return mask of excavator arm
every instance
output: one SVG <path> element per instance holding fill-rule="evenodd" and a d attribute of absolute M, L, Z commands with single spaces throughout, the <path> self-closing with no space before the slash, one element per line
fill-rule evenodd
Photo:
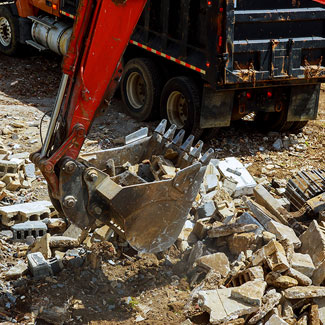
<path fill-rule="evenodd" d="M 152 136 L 142 135 L 124 147 L 102 151 L 77 159 L 86 136 L 104 100 L 112 97 L 117 86 L 122 72 L 121 59 L 134 29 L 147 1 L 145 0 L 81 0 L 79 6 L 68 51 L 63 62 L 63 75 L 45 141 L 40 151 L 31 155 L 31 159 L 41 170 L 48 183 L 50 197 L 57 210 L 63 214 L 72 222 L 83 228 L 89 227 L 98 219 L 107 224 L 117 233 L 124 238 L 136 249 L 140 251 L 159 252 L 172 245 L 182 228 L 192 204 L 196 197 L 213 150 L 209 150 L 205 155 L 201 155 L 203 144 L 200 140 L 196 146 L 192 147 L 194 137 L 190 136 L 183 143 L 184 133 L 183 129 L 175 136 L 176 126 L 172 125 L 166 132 L 167 121 L 162 121 Z M 123 185 L 123 177 L 116 174 L 126 163 L 137 164 L 138 174 L 127 171 L 132 180 Z M 175 175 L 162 179 L 158 178 L 168 155 L 175 167 Z"/>

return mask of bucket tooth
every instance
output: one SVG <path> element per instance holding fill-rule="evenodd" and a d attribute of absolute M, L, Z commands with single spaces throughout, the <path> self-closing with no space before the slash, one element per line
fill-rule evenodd
<path fill-rule="evenodd" d="M 202 164 L 203 165 L 208 165 L 214 154 L 214 150 L 215 149 L 209 148 L 207 152 L 201 157 L 200 161 Z"/>
<path fill-rule="evenodd" d="M 167 126 L 167 120 L 165 119 L 163 119 L 159 124 L 154 131 L 154 132 L 159 134 L 162 135 L 164 134 Z"/>
<path fill-rule="evenodd" d="M 182 146 L 180 145 L 184 142 L 183 141 L 185 135 L 185 131 L 182 129 L 181 128 L 175 137 L 172 142 L 175 146 Z"/>
<path fill-rule="evenodd" d="M 203 148 L 204 143 L 202 142 L 204 141 L 199 140 L 195 146 L 190 152 L 190 156 L 192 156 L 194 158 L 199 158 Z"/>
<path fill-rule="evenodd" d="M 189 135 L 189 136 L 181 146 L 180 148 L 182 151 L 189 152 L 191 148 L 194 141 L 194 137 L 193 135 Z"/>
<path fill-rule="evenodd" d="M 168 130 L 166 132 L 163 137 L 165 139 L 171 141 L 173 140 L 177 127 L 175 124 L 172 124 Z"/>

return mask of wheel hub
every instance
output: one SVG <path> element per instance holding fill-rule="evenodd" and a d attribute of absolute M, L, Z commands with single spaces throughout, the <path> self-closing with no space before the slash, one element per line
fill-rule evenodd
<path fill-rule="evenodd" d="M 143 78 L 140 73 L 136 72 L 132 72 L 129 76 L 127 80 L 126 87 L 127 97 L 129 102 L 134 109 L 139 109 L 144 105 L 146 97 L 145 82 Z"/>
<path fill-rule="evenodd" d="M 188 118 L 188 105 L 186 99 L 182 93 L 178 91 L 173 91 L 169 96 L 167 102 L 167 114 L 168 118 L 171 123 L 176 125 L 179 128 L 183 128 Z"/>
<path fill-rule="evenodd" d="M 10 45 L 12 39 L 12 35 L 11 28 L 9 21 L 4 17 L 0 17 L 0 44 L 6 47 Z"/>

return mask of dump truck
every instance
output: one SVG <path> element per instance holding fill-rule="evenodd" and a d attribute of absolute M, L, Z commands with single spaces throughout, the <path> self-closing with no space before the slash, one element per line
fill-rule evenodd
<path fill-rule="evenodd" d="M 297 132 L 309 121 L 317 117 L 320 84 L 324 79 L 324 65 L 323 61 L 325 42 L 323 25 L 325 17 L 324 1 L 300 0 L 220 0 L 216 1 L 202 0 L 156 0 L 147 2 L 133 32 L 121 62 L 122 76 L 120 87 L 125 108 L 128 114 L 141 121 L 160 117 L 198 137 L 204 132 L 209 133 L 215 128 L 228 126 L 234 121 L 243 119 L 254 120 L 256 125 L 262 130 Z M 0 51 L 9 54 L 17 52 L 22 44 L 28 44 L 40 50 L 49 49 L 59 54 L 66 55 L 74 21 L 79 18 L 77 14 L 78 0 L 18 0 L 14 2 L 0 0 Z M 99 39 L 103 52 L 109 55 L 110 49 L 103 39 Z M 126 1 L 114 1 L 121 4 Z"/>

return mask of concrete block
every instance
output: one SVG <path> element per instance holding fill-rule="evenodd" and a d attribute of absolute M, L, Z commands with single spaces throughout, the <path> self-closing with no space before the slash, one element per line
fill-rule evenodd
<path fill-rule="evenodd" d="M 253 254 L 252 259 L 252 266 L 260 265 L 266 263 L 272 271 L 283 272 L 289 269 L 289 264 L 287 260 L 285 251 L 282 245 L 275 241 L 271 241 Z"/>
<path fill-rule="evenodd" d="M 277 240 L 281 241 L 282 240 L 286 239 L 293 244 L 294 248 L 296 249 L 300 247 L 301 246 L 301 242 L 297 236 L 296 235 L 293 229 L 287 226 L 272 220 L 271 221 L 267 223 L 265 227 L 267 231 L 276 235 Z"/>
<path fill-rule="evenodd" d="M 33 236 L 34 238 L 41 237 L 47 232 L 47 227 L 43 222 L 39 221 L 28 221 L 26 222 L 17 224 L 12 226 L 11 229 L 13 232 L 13 239 L 14 241 L 18 241 L 25 242 L 28 236 Z"/>
<path fill-rule="evenodd" d="M 6 189 L 10 191 L 14 191 L 18 190 L 21 186 L 20 180 L 18 174 L 8 173 L 2 177 L 1 181 L 3 181 L 6 185 Z"/>
<path fill-rule="evenodd" d="M 34 252 L 36 253 L 31 253 L 27 255 L 28 265 L 33 277 L 38 278 L 40 278 L 52 275 L 52 270 L 50 266 L 43 256 L 40 252 Z"/>
<path fill-rule="evenodd" d="M 294 253 L 292 258 L 291 265 L 292 263 L 292 268 L 302 273 L 308 277 L 311 278 L 314 272 L 315 268 L 315 267 L 311 258 L 309 254 Z"/>
<path fill-rule="evenodd" d="M 253 178 L 239 160 L 233 157 L 229 157 L 224 160 L 219 162 L 218 168 L 221 172 L 224 177 L 232 177 L 237 183 L 236 188 L 234 193 L 234 197 L 238 197 L 242 195 L 249 195 L 253 194 L 253 189 L 257 184 Z"/>
<path fill-rule="evenodd" d="M 42 220 L 46 218 L 49 218 L 51 214 L 53 214 L 54 209 L 51 202 L 47 201 L 37 201 L 35 202 L 27 203 L 12 205 L 10 206 L 0 207 L 0 213 L 2 224 L 6 226 L 11 226 L 15 224 L 15 223 L 19 223 L 24 222 L 29 220 L 32 221 Z"/>
<path fill-rule="evenodd" d="M 232 278 L 231 282 L 232 286 L 236 287 L 241 285 L 249 281 L 260 280 L 264 280 L 264 274 L 263 267 L 261 266 L 256 266 L 254 267 L 248 268 L 248 269 L 241 272 Z"/>
<path fill-rule="evenodd" d="M 19 159 L 16 159 L 11 161 L 5 160 L 0 160 L 0 177 L 2 177 L 6 175 L 7 174 L 17 174 L 20 169 L 21 171 L 23 164 L 23 160 Z"/>

